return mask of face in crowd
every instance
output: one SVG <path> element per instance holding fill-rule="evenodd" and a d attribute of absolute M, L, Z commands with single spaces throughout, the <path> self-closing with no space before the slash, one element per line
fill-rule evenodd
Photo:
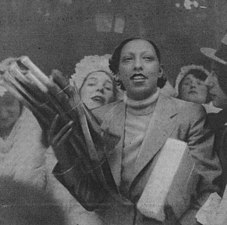
<path fill-rule="evenodd" d="M 194 102 L 199 104 L 203 104 L 207 102 L 208 96 L 208 89 L 205 83 L 207 76 L 199 71 L 195 71 L 198 73 L 195 73 L 195 74 L 189 71 L 189 73 L 184 77 L 179 86 L 179 98 L 185 100 L 185 101 Z"/>
<path fill-rule="evenodd" d="M 7 91 L 8 92 L 5 92 L 3 96 L 0 97 L 0 129 L 1 131 L 5 131 L 12 128 L 15 123 L 19 117 L 21 113 L 21 106 L 18 100 L 12 95 Z"/>
<path fill-rule="evenodd" d="M 110 76 L 110 75 L 103 71 L 97 71 L 89 74 L 85 80 L 80 90 L 81 99 L 84 103 L 89 109 L 93 109 L 104 105 L 109 103 L 113 101 L 114 97 L 114 88 L 113 81 Z"/>
<path fill-rule="evenodd" d="M 154 47 L 149 41 L 141 39 L 132 39 L 124 44 L 119 51 L 120 53 L 119 59 L 117 59 L 116 49 L 112 57 L 112 61 L 110 67 L 115 74 L 117 74 L 119 79 L 123 85 L 126 91 L 128 97 L 135 100 L 140 100 L 145 99 L 152 95 L 152 94 L 156 92 L 157 88 L 157 84 L 158 78 L 162 77 L 162 71 L 160 68 L 160 57 L 157 53 L 156 46 Z M 113 58 L 116 57 L 116 59 Z"/>
<path fill-rule="evenodd" d="M 218 63 L 214 62 L 213 65 L 211 76 L 208 77 L 206 81 L 206 85 L 208 86 L 209 93 L 214 106 L 225 109 L 227 109 L 227 92 L 224 91 L 225 90 L 227 91 L 227 89 L 225 79 L 226 81 L 225 77 L 222 81 L 222 77 L 227 75 L 227 69 L 222 66 Z"/>

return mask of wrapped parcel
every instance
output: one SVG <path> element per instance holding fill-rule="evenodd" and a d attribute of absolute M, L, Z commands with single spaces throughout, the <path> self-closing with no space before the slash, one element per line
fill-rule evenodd
<path fill-rule="evenodd" d="M 161 150 L 154 168 L 147 183 L 143 192 L 137 204 L 137 208 L 144 216 L 155 219 L 159 221 L 165 221 L 165 214 L 164 209 L 165 205 L 171 206 L 174 212 L 179 219 L 182 214 L 189 206 L 191 198 L 191 194 L 195 191 L 197 181 L 197 177 L 194 172 L 195 163 L 194 163 L 190 154 L 186 143 L 175 139 L 168 138 L 165 144 Z"/>

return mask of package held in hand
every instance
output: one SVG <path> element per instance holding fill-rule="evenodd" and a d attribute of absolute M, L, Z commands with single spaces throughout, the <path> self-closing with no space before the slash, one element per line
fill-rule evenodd
<path fill-rule="evenodd" d="M 155 219 L 159 221 L 164 221 L 165 219 L 164 207 L 167 205 L 171 206 L 178 219 L 184 213 L 189 206 L 191 198 L 191 195 L 195 190 L 197 182 L 197 176 L 195 172 L 195 164 L 190 154 L 188 147 L 186 143 L 182 141 L 170 138 L 168 138 L 166 142 L 160 151 L 157 161 L 141 196 L 137 204 L 137 208 L 144 216 Z"/>

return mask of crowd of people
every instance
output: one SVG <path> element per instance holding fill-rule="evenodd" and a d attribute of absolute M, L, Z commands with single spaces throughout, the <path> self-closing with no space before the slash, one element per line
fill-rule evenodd
<path fill-rule="evenodd" d="M 161 60 L 161 53 L 153 41 L 142 38 L 134 38 L 126 39 L 117 46 L 112 55 L 95 56 L 86 56 L 75 66 L 75 72 L 68 81 L 68 85 L 78 90 L 81 100 L 87 109 L 96 117 L 102 131 L 102 138 L 107 160 L 114 183 L 113 193 L 108 193 L 89 172 L 80 173 L 81 169 L 78 156 L 73 154 L 67 143 L 72 132 L 73 126 L 73 120 L 59 128 L 54 120 L 50 130 L 45 131 L 49 143 L 44 145 L 42 140 L 43 132 L 35 117 L 5 86 L 3 80 L 0 85 L 0 220 L 7 224 L 28 224 L 107 225 L 144 225 L 148 224 L 179 225 L 195 225 L 200 223 L 195 218 L 196 213 L 211 193 L 216 192 L 223 195 L 227 181 L 227 155 L 226 150 L 227 140 L 227 37 L 226 35 L 217 50 L 206 48 L 201 48 L 201 53 L 211 59 L 212 68 L 210 72 L 201 65 L 188 65 L 181 68 L 174 86 L 165 81 Z M 162 150 L 163 146 L 169 137 L 186 143 L 195 166 L 194 171 L 198 177 L 195 190 L 190 197 L 191 201 L 186 211 L 179 218 L 175 213 L 171 205 L 164 205 L 165 220 L 161 222 L 145 215 L 137 209 L 136 205 L 145 188 Z M 4 70 L 9 61 L 1 62 L 0 70 Z M 118 141 L 114 145 L 112 140 L 117 137 Z"/>

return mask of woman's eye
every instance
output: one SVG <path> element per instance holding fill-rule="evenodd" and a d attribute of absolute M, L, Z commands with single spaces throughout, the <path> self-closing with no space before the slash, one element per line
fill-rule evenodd
<path fill-rule="evenodd" d="M 5 103 L 3 103 L 7 106 L 11 106 L 15 104 L 15 101 L 8 100 L 10 101 L 5 101 Z"/>
<path fill-rule="evenodd" d="M 111 91 L 112 91 L 112 87 L 105 87 L 106 90 Z"/>
<path fill-rule="evenodd" d="M 197 84 L 201 86 L 204 86 L 205 84 L 205 82 L 199 80 L 198 82 L 197 80 Z"/>
<path fill-rule="evenodd" d="M 95 83 L 91 82 L 93 83 L 87 83 L 87 86 L 95 86 Z"/>
<path fill-rule="evenodd" d="M 133 59 L 133 57 L 127 56 L 129 57 L 124 57 L 122 58 L 122 62 L 127 62 Z"/>
<path fill-rule="evenodd" d="M 143 58 L 147 61 L 153 61 L 153 57 L 149 56 L 144 56 Z"/>
<path fill-rule="evenodd" d="M 183 84 L 183 85 L 188 86 L 192 85 L 190 84 L 192 83 L 186 82 L 184 83 Z"/>

